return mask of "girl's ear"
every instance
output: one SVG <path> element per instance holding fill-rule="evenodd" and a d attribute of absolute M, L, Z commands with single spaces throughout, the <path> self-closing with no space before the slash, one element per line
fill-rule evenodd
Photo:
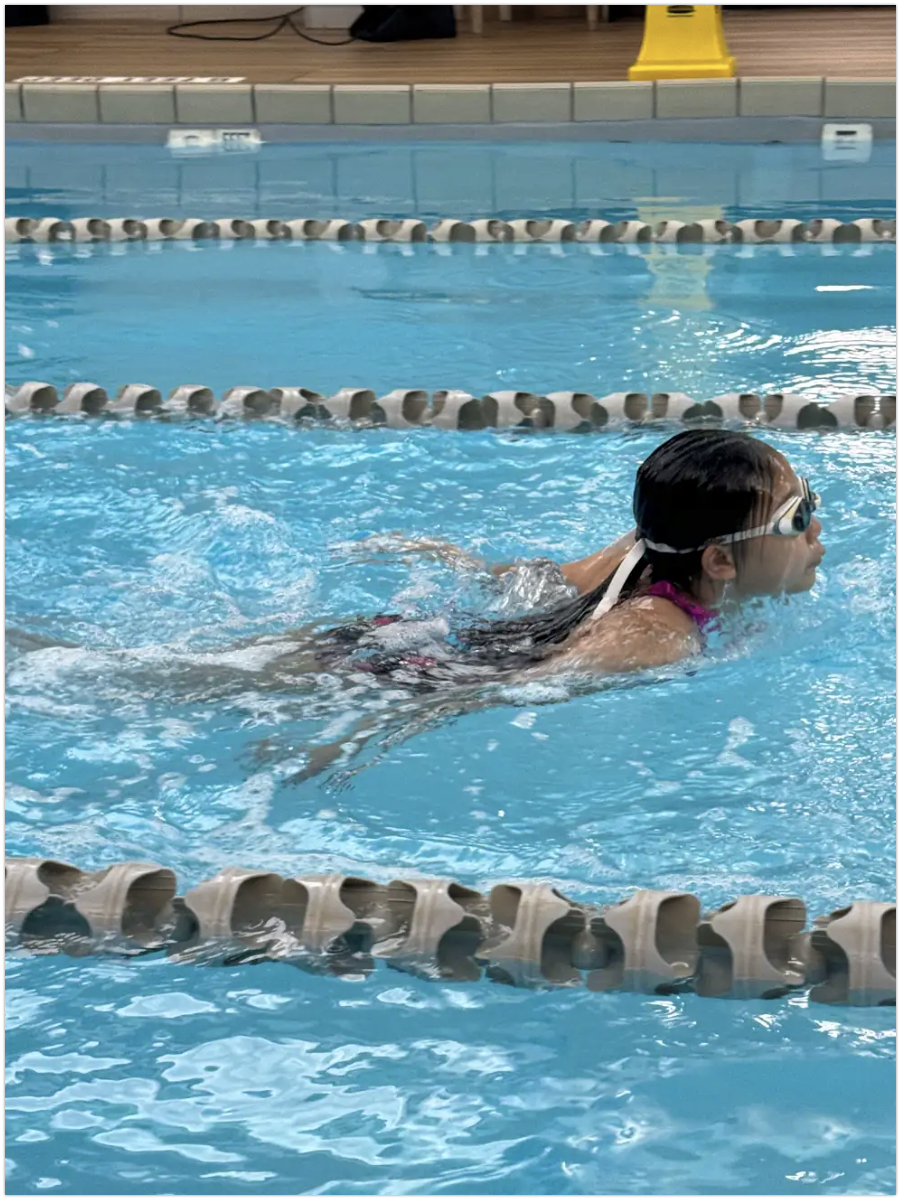
<path fill-rule="evenodd" d="M 712 545 L 705 548 L 702 554 L 701 563 L 703 572 L 711 578 L 720 581 L 727 581 L 735 578 L 737 572 L 732 550 L 729 546 L 719 545 Z"/>

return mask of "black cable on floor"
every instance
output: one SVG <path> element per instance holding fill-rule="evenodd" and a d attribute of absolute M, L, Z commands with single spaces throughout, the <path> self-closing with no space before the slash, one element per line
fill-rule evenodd
<path fill-rule="evenodd" d="M 341 46 L 350 44 L 358 40 L 352 37 L 339 41 L 323 41 L 310 36 L 295 24 L 293 18 L 302 13 L 307 6 L 299 6 L 280 15 L 265 17 L 256 17 L 213 19 L 177 23 L 166 28 L 166 33 L 175 37 L 216 42 L 255 42 L 265 40 L 275 36 L 287 27 L 304 40 L 320 46 Z M 277 21 L 276 27 L 261 34 L 245 36 L 211 35 L 200 33 L 182 32 L 200 26 L 238 25 L 257 24 L 264 22 Z"/>

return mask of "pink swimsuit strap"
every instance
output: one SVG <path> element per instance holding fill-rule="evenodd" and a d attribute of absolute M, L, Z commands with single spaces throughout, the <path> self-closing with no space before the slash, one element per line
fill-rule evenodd
<path fill-rule="evenodd" d="M 717 614 L 692 600 L 688 595 L 666 580 L 652 584 L 644 594 L 663 598 L 673 603 L 688 616 L 702 632 L 716 620 Z"/>

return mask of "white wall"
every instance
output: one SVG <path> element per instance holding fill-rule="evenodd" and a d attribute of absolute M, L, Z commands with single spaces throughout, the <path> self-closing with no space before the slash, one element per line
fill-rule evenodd
<path fill-rule="evenodd" d="M 131 20 L 174 23 L 181 21 L 215 20 L 219 19 L 279 16 L 295 7 L 290 2 L 276 5 L 159 5 L 147 4 L 113 5 L 49 5 L 51 23 L 86 21 L 117 22 Z M 359 5 L 335 5 L 331 6 L 309 6 L 303 15 L 306 28 L 346 29 L 361 11 Z"/>
<path fill-rule="evenodd" d="M 346 29 L 362 11 L 362 7 L 358 5 L 343 5 L 339 6 L 310 6 L 306 8 L 304 15 L 305 24 L 307 28 Z"/>
<path fill-rule="evenodd" d="M 175 23 L 181 19 L 182 7 L 177 5 L 155 5 L 136 4 L 132 5 L 49 5 L 49 15 L 51 23 L 86 21 L 107 22 L 117 23 L 126 20 L 137 20 Z"/>
<path fill-rule="evenodd" d="M 232 17 L 242 18 L 255 17 L 263 18 L 282 15 L 297 6 L 289 2 L 275 5 L 215 5 L 193 4 L 180 6 L 181 21 L 195 21 L 225 19 Z"/>

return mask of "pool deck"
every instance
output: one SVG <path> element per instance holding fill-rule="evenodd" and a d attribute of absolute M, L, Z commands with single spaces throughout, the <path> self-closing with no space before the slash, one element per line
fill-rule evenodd
<path fill-rule="evenodd" d="M 34 75 L 103 76 L 239 76 L 253 84 L 366 84 L 600 82 L 625 80 L 640 47 L 644 22 L 635 18 L 618 19 L 589 32 L 585 19 L 566 17 L 500 22 L 495 7 L 486 8 L 483 34 L 470 33 L 464 18 L 457 39 L 386 44 L 355 43 L 342 46 L 317 46 L 285 30 L 270 40 L 241 45 L 180 39 L 166 35 L 164 22 L 126 20 L 68 21 L 50 26 L 6 29 L 6 82 Z M 736 57 L 739 77 L 822 77 L 849 79 L 893 79 L 895 75 L 896 13 L 894 7 L 825 7 L 728 10 L 723 14 L 728 50 Z M 339 31 L 316 31 L 311 36 L 338 40 Z"/>

